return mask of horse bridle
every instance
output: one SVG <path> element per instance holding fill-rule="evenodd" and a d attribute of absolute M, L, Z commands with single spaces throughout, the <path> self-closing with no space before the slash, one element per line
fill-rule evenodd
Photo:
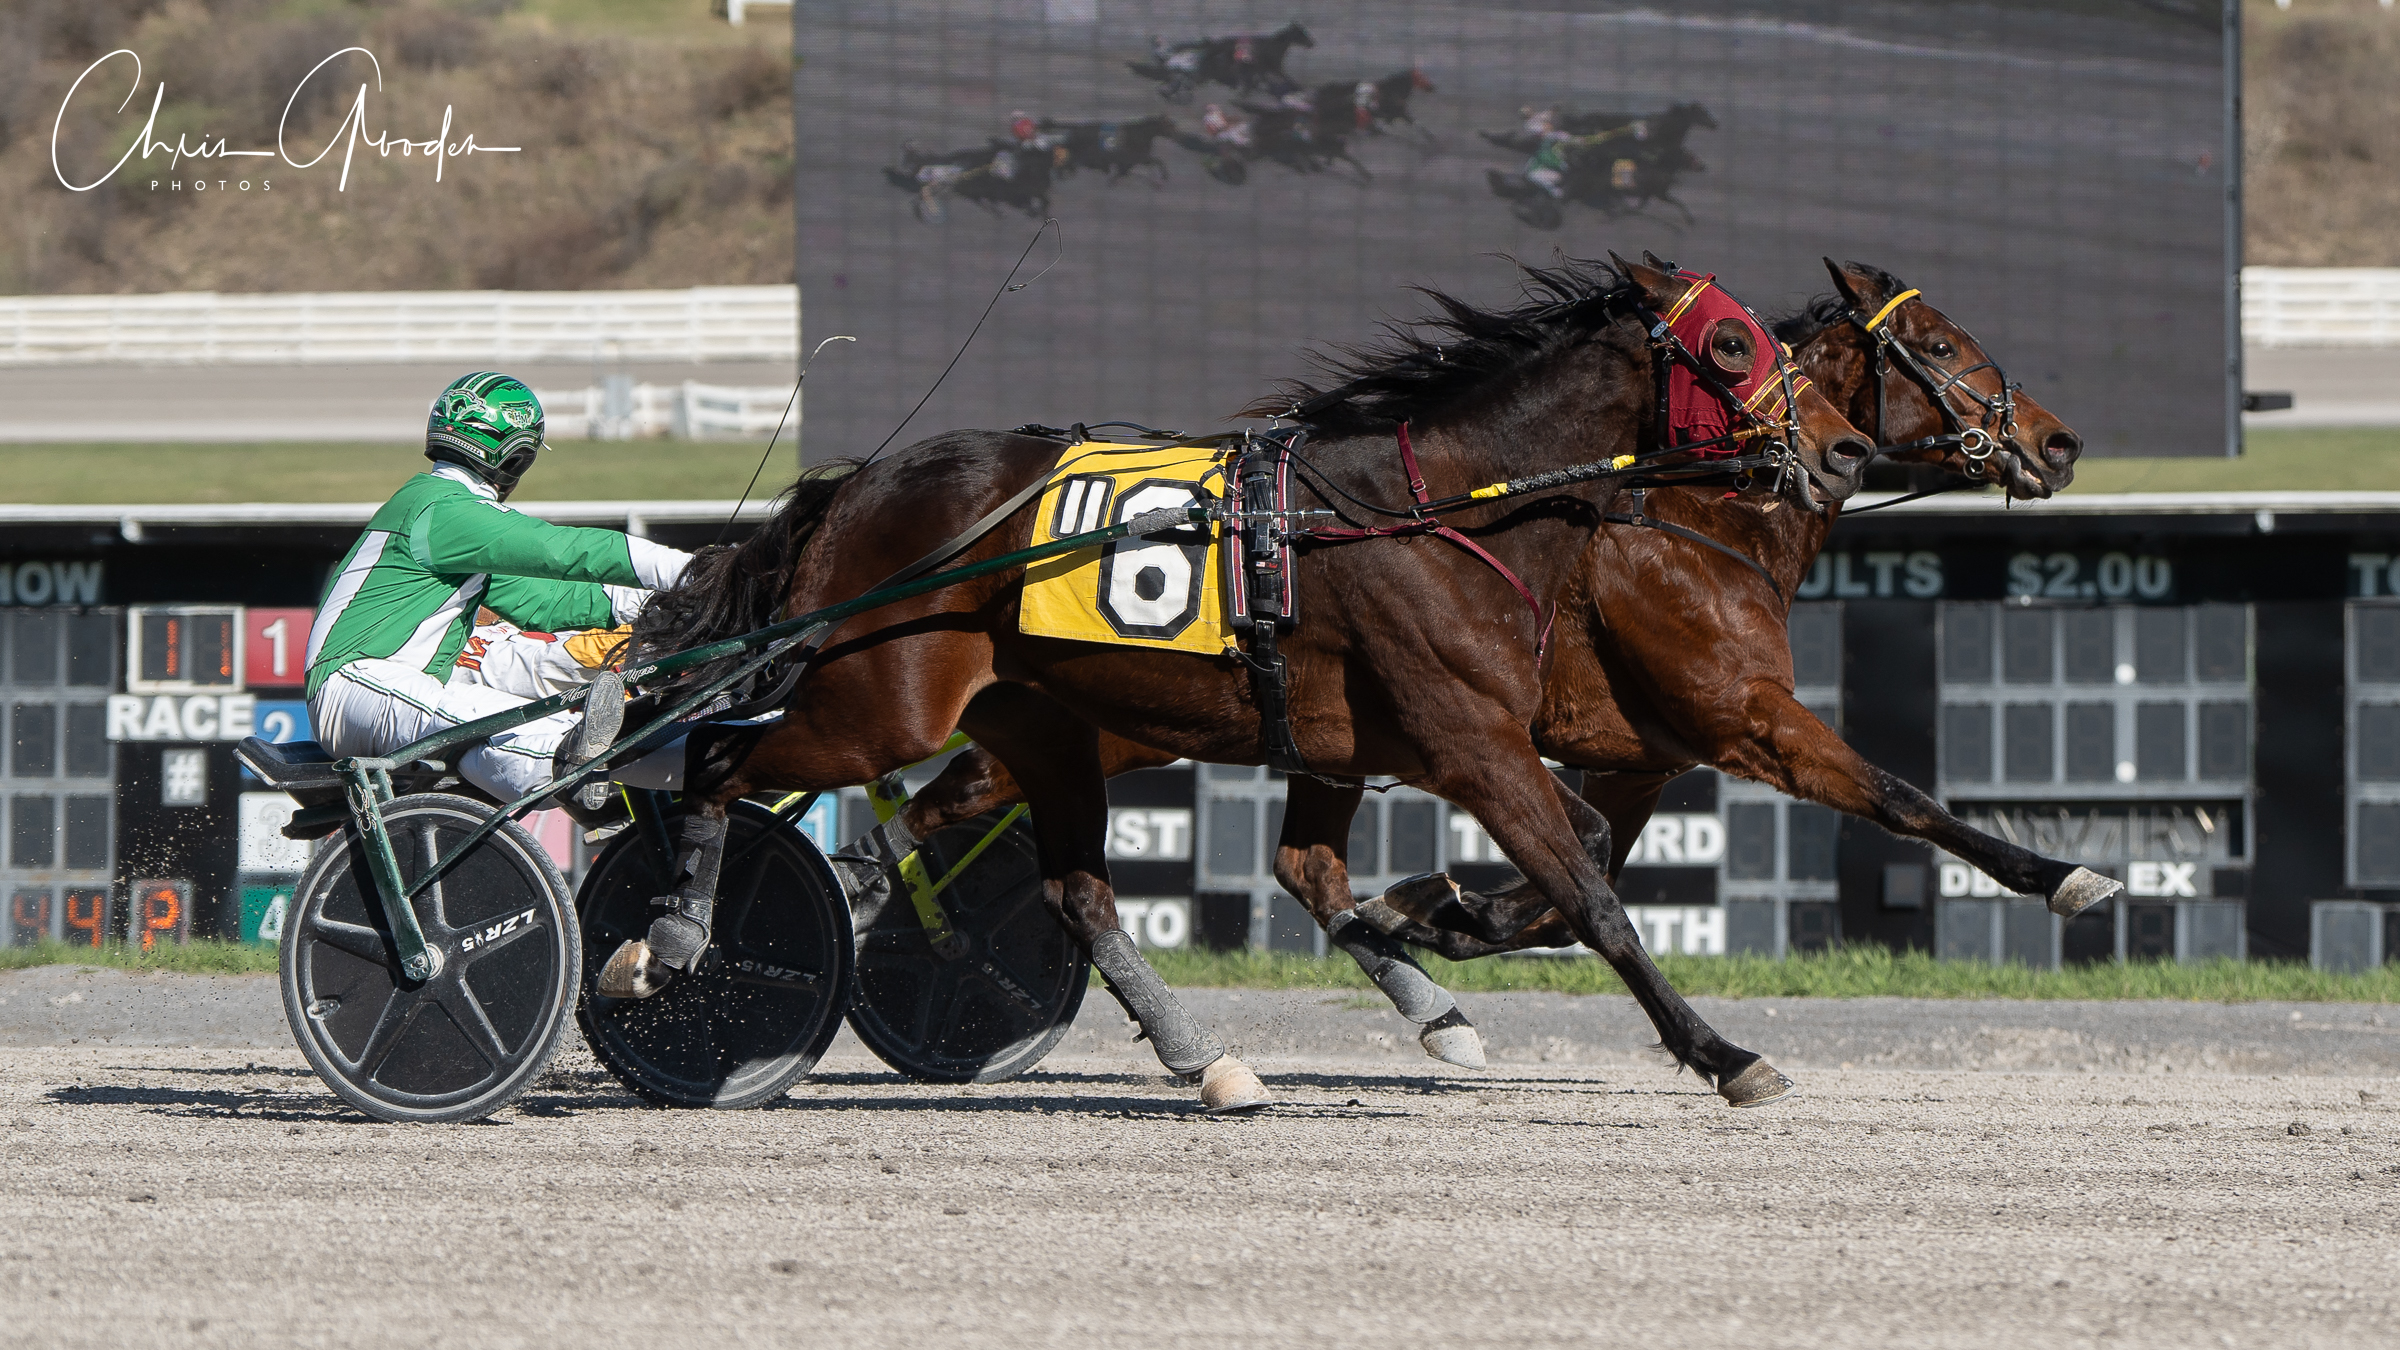
<path fill-rule="evenodd" d="M 1888 321 L 1903 303 L 1921 294 L 1912 287 L 1894 297 L 1869 318 L 1846 306 L 1845 315 L 1872 342 L 1870 369 L 1875 391 L 1875 437 L 1883 454 L 1933 449 L 1957 449 L 1985 480 L 1998 481 L 1987 464 L 2006 438 L 2016 434 L 2014 393 L 2022 386 L 2009 382 L 2002 367 L 1990 359 L 1954 372 L 1941 371 L 1893 333 Z M 1942 419 L 1945 433 L 1900 445 L 1880 444 L 1887 425 L 1887 374 L 1894 363 L 1925 394 Z M 1968 377 L 1984 369 L 1994 370 L 2000 387 L 1997 396 L 1987 395 L 1965 383 Z M 1954 390 L 1971 400 L 1979 409 L 1978 425 L 1969 427 L 1949 398 Z"/>
<path fill-rule="evenodd" d="M 1774 476 L 1770 490 L 1780 497 L 1797 475 L 1805 504 L 1821 515 L 1823 508 L 1806 489 L 1806 473 L 1797 450 L 1801 436 L 1797 396 L 1813 382 L 1799 370 L 1791 353 L 1747 305 L 1741 307 L 1758 332 L 1767 334 L 1768 357 L 1776 362 L 1777 383 L 1763 385 L 1750 401 L 1739 398 L 1672 330 L 1671 324 L 1714 279 L 1697 277 L 1664 315 L 1653 313 L 1636 299 L 1628 309 L 1645 325 L 1651 350 L 1656 404 L 1653 451 L 1645 459 L 1708 449 L 1714 446 L 1763 438 L 1764 448 L 1723 461 L 1675 467 L 1701 470 L 1710 477 L 1730 472 L 1744 485 L 1754 483 L 1759 472 L 1772 469 Z M 1669 445 L 1671 367 L 1679 364 L 1691 373 L 1704 389 L 1726 406 L 1733 419 L 1748 426 L 1704 441 Z M 1778 388 L 1784 397 L 1780 421 L 1762 415 L 1757 405 Z M 1671 484 L 1654 472 L 1642 486 Z"/>

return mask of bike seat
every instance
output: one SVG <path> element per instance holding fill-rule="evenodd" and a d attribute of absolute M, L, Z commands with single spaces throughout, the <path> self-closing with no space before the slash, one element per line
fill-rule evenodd
<path fill-rule="evenodd" d="M 266 785 L 306 801 L 338 798 L 344 785 L 334 769 L 335 757 L 314 741 L 270 742 L 256 736 L 243 739 L 234 750 L 237 758 Z M 448 767 L 438 760 L 419 760 L 392 770 L 395 790 L 402 792 L 430 790 L 448 776 Z"/>
<path fill-rule="evenodd" d="M 240 741 L 235 750 L 236 758 L 268 787 L 288 792 L 331 789 L 338 792 L 343 784 L 333 769 L 334 758 L 314 741 L 270 742 L 260 737 L 250 737 Z"/>

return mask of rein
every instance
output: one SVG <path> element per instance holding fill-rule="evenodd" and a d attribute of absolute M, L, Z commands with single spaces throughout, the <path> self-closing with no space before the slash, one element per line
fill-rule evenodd
<path fill-rule="evenodd" d="M 1606 522 L 1659 530 L 1711 548 L 1745 565 L 1766 581 L 1778 601 L 1788 606 L 1789 602 L 1780 583 L 1762 564 L 1746 553 L 1682 525 L 1649 517 L 1643 511 L 1643 489 L 1635 489 L 1633 494 L 1636 511 L 1630 515 L 1614 513 L 1605 514 L 1603 518 Z"/>
<path fill-rule="evenodd" d="M 1409 435 L 1407 422 L 1396 427 L 1396 441 L 1415 506 L 1408 523 L 1402 525 L 1320 528 L 1294 532 L 1292 539 L 1339 543 L 1375 538 L 1430 534 L 1456 544 L 1494 569 L 1530 608 L 1537 626 L 1536 663 L 1546 652 L 1555 614 L 1547 615 L 1530 587 L 1499 559 L 1466 535 L 1442 523 L 1430 513 L 1442 506 L 1475 499 L 1474 492 L 1436 502 L 1430 499 Z"/>

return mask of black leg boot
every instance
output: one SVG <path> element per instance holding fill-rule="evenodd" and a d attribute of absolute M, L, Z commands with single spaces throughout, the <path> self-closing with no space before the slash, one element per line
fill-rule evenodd
<path fill-rule="evenodd" d="M 599 993 L 616 998 L 644 998 L 661 990 L 676 971 L 691 971 L 709 946 L 713 907 L 725 845 L 727 820 L 695 813 L 685 816 L 681 824 L 681 883 L 673 894 L 655 899 L 653 905 L 665 911 L 653 920 L 646 939 L 626 942 L 613 954 L 598 979 Z"/>

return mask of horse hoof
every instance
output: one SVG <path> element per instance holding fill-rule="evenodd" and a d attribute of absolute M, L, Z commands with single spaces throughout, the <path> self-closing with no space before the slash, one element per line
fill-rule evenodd
<path fill-rule="evenodd" d="M 1479 1032 L 1471 1025 L 1460 1024 L 1443 1027 L 1428 1027 L 1420 1034 L 1420 1043 L 1428 1056 L 1441 1062 L 1462 1068 L 1480 1070 L 1486 1068 L 1486 1058 Z"/>
<path fill-rule="evenodd" d="M 1461 888 L 1444 871 L 1408 878 L 1396 883 L 1369 905 L 1380 905 L 1420 924 L 1432 925 L 1431 917 L 1443 904 L 1456 904 Z"/>
<path fill-rule="evenodd" d="M 674 972 L 652 955 L 647 941 L 633 940 L 622 944 L 604 966 L 597 980 L 597 991 L 605 997 L 625 999 L 647 998 L 663 989 Z"/>
<path fill-rule="evenodd" d="M 2071 917 L 2102 901 L 2110 899 L 2124 890 L 2123 884 L 2079 865 L 2048 898 L 2048 909 L 2061 916 Z"/>
<path fill-rule="evenodd" d="M 1219 1115 L 1251 1111 L 1269 1105 L 1270 1099 L 1263 1083 L 1252 1070 L 1228 1053 L 1209 1064 L 1203 1072 L 1201 1086 L 1202 1105 L 1206 1114 Z"/>
<path fill-rule="evenodd" d="M 1755 1061 L 1738 1075 L 1721 1083 L 1718 1091 L 1731 1107 L 1744 1108 L 1766 1105 L 1781 1099 L 1795 1090 L 1796 1084 L 1762 1058 Z"/>

